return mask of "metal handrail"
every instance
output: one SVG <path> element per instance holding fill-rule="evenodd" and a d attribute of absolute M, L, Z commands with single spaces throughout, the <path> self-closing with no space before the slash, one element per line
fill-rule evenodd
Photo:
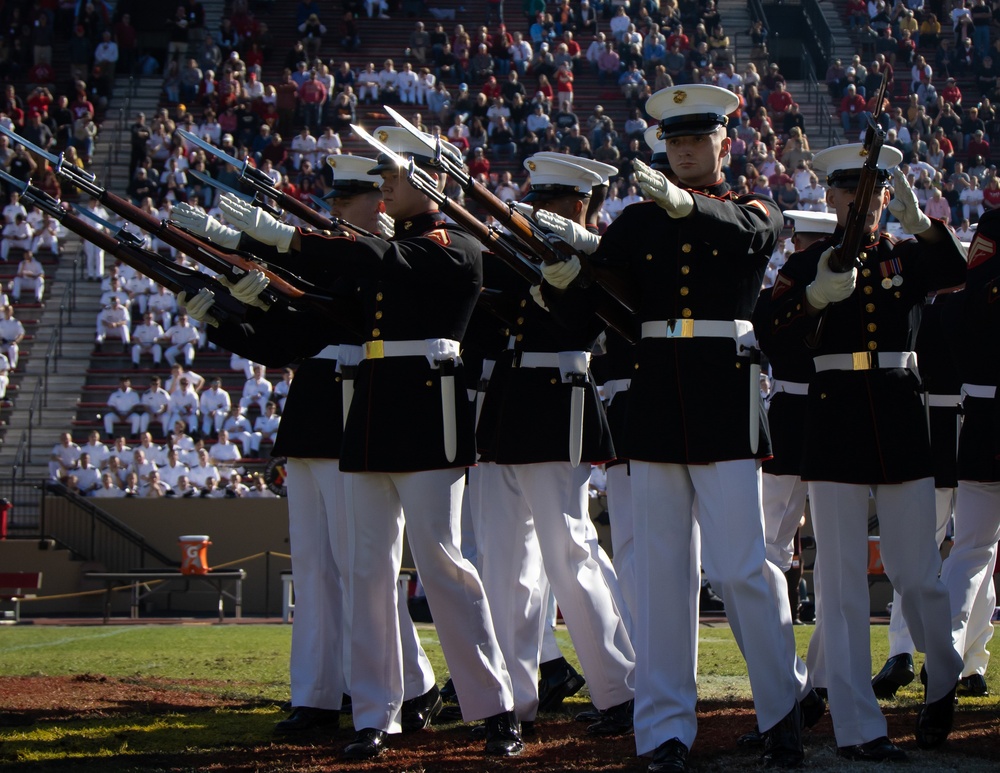
<path fill-rule="evenodd" d="M 28 423 L 27 427 L 28 455 L 30 459 L 33 448 L 33 428 L 36 423 L 36 415 L 38 424 L 41 420 L 41 410 L 43 406 L 43 380 L 40 376 L 36 381 L 32 399 L 28 409 Z"/>
<path fill-rule="evenodd" d="M 62 327 L 57 327 L 52 331 L 46 351 L 43 372 L 43 398 L 42 403 L 43 407 L 48 407 L 49 379 L 50 373 L 58 373 L 58 362 L 62 336 Z"/>
<path fill-rule="evenodd" d="M 26 474 L 26 468 L 29 462 L 28 441 L 28 434 L 27 430 L 22 430 L 21 434 L 11 467 L 11 481 L 12 487 L 18 476 L 19 469 L 22 481 Z"/>
<path fill-rule="evenodd" d="M 818 82 L 812 60 L 803 46 L 803 71 L 807 94 L 815 99 L 819 106 L 818 114 L 820 135 L 825 134 L 828 147 L 839 144 L 839 136 L 836 125 L 830 115 L 829 108 L 829 97 L 822 85 Z"/>

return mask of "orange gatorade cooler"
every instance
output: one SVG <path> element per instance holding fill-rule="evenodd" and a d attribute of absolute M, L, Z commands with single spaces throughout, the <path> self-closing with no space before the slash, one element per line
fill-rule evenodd
<path fill-rule="evenodd" d="M 883 575 L 885 572 L 882 562 L 880 548 L 880 537 L 876 536 L 868 536 L 868 569 L 867 571 L 869 575 Z"/>
<path fill-rule="evenodd" d="M 178 537 L 182 550 L 181 574 L 207 574 L 209 570 L 207 559 L 207 548 L 212 544 L 208 535 L 187 535 Z"/>

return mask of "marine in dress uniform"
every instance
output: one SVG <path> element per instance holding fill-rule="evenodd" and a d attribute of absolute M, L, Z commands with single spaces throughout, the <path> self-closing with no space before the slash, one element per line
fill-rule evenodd
<path fill-rule="evenodd" d="M 295 358 L 301 360 L 287 398 L 272 456 L 286 456 L 292 562 L 296 587 L 296 611 L 293 626 L 290 666 L 293 713 L 274 727 L 277 734 L 299 733 L 337 720 L 344 693 L 350 693 L 350 544 L 354 541 L 347 506 L 350 478 L 338 469 L 345 415 L 353 392 L 353 373 L 361 357 L 361 342 L 355 333 L 312 315 L 277 315 L 248 308 L 249 324 L 230 331 L 222 345 L 264 359 L 270 367 Z M 401 596 L 398 601 L 404 684 L 401 724 L 406 732 L 424 728 L 441 708 L 433 672 Z M 375 230 L 381 206 L 381 178 L 368 174 L 375 162 L 361 156 L 330 156 L 334 184 L 326 197 L 335 215 L 364 229 Z M 239 246 L 279 264 L 319 286 L 343 290 L 341 281 L 324 269 L 331 259 L 321 252 L 329 245 L 322 235 L 300 232 L 299 250 L 281 253 L 243 233 Z"/>
<path fill-rule="evenodd" d="M 415 190 L 387 156 L 372 171 L 382 176 L 387 213 L 397 221 L 394 240 L 323 233 L 311 242 L 309 260 L 319 261 L 359 291 L 364 322 L 365 345 L 344 430 L 340 469 L 352 473 L 350 509 L 356 538 L 351 584 L 353 600 L 351 662 L 352 709 L 358 736 L 344 751 L 348 758 L 372 758 L 384 750 L 388 733 L 399 732 L 403 681 L 397 605 L 397 580 L 401 561 L 404 510 L 410 547 L 436 620 L 439 637 L 467 720 L 486 718 L 486 753 L 508 757 L 524 750 L 513 712 L 513 693 L 479 576 L 462 555 L 458 537 L 465 468 L 475 461 L 473 414 L 464 389 L 459 345 L 482 286 L 481 247 L 466 233 L 445 223 L 432 201 Z M 382 127 L 374 133 L 380 140 L 425 164 L 430 161 L 423 146 L 395 127 Z M 281 241 L 294 250 L 302 238 L 298 230 Z M 252 215 L 259 234 L 264 214 Z"/>
<path fill-rule="evenodd" d="M 947 328 L 945 318 L 949 314 L 948 309 L 961 296 L 955 292 L 931 296 L 923 307 L 915 347 L 917 354 L 933 460 L 936 517 L 935 542 L 940 546 L 944 539 L 952 517 L 957 478 L 957 448 L 960 423 L 961 381 L 952 353 L 951 331 Z M 894 698 L 898 688 L 910 683 L 915 677 L 913 659 L 914 645 L 902 613 L 902 604 L 898 592 L 894 590 L 888 634 L 889 657 L 881 670 L 871 681 L 877 699 Z"/>
<path fill-rule="evenodd" d="M 733 197 L 722 183 L 721 166 L 729 145 L 723 126 L 738 102 L 733 94 L 717 87 L 695 85 L 661 90 L 650 99 L 646 109 L 659 120 L 672 171 L 691 189 L 680 188 L 643 164 L 636 164 L 637 178 L 654 201 L 627 207 L 606 232 L 592 258 L 618 271 L 633 284 L 642 329 L 630 388 L 623 449 L 631 461 L 636 553 L 637 601 L 634 624 L 637 657 L 635 723 L 637 752 L 652 756 L 651 773 L 683 770 L 696 733 L 697 614 L 700 579 L 696 545 L 697 525 L 705 536 L 701 552 L 706 574 L 723 592 L 729 613 L 751 623 L 743 626 L 743 644 L 768 761 L 781 765 L 797 765 L 803 759 L 790 613 L 778 600 L 786 582 L 778 569 L 766 561 L 757 459 L 769 455 L 755 362 L 740 341 L 751 332 L 749 316 L 783 220 L 775 203 L 755 196 Z M 569 291 L 558 305 L 585 305 L 586 291 Z M 573 277 L 548 276 L 547 283 L 564 288 Z"/>
<path fill-rule="evenodd" d="M 960 691 L 981 695 L 986 694 L 985 672 L 989 654 L 984 648 L 992 633 L 992 627 L 985 615 L 994 609 L 996 601 L 993 576 L 1000 529 L 1000 406 L 997 395 L 1000 384 L 1000 360 L 996 355 L 996 343 L 1000 334 L 1000 256 L 996 253 L 1000 236 L 1000 213 L 988 212 L 981 218 L 968 253 L 968 272 L 965 290 L 959 294 L 957 312 L 950 328 L 962 381 L 964 419 L 959 444 L 957 493 L 955 507 L 955 538 L 951 553 L 943 566 L 942 579 L 950 595 L 952 615 L 952 635 L 956 648 L 966 657 Z"/>
<path fill-rule="evenodd" d="M 556 594 L 596 706 L 605 713 L 588 731 L 597 735 L 627 731 L 631 725 L 634 655 L 619 609 L 623 606 L 610 561 L 597 544 L 597 536 L 589 517 L 587 492 L 591 464 L 604 462 L 615 456 L 606 419 L 588 367 L 591 349 L 603 326 L 595 317 L 589 325 L 567 330 L 536 304 L 523 280 L 507 286 L 503 300 L 514 309 L 509 344 L 494 366 L 479 422 L 478 441 L 483 468 L 482 497 L 487 506 L 477 529 L 483 554 L 482 575 L 514 687 L 516 712 L 520 721 L 533 721 L 539 704 L 537 675 L 549 582 Z M 524 162 L 531 175 L 532 190 L 526 198 L 534 206 L 573 214 L 581 226 L 591 188 L 601 177 L 567 158 L 532 158 Z"/>
<path fill-rule="evenodd" d="M 886 737 L 886 724 L 872 690 L 867 583 L 868 496 L 872 489 L 878 506 L 882 559 L 887 574 L 902 597 L 902 611 L 917 647 L 927 654 L 928 685 L 917 723 L 917 744 L 927 748 L 943 744 L 951 727 L 955 686 L 961 670 L 961 659 L 947 634 L 948 598 L 937 576 L 941 558 L 935 543 L 934 480 L 927 426 L 916 373 L 912 316 L 930 292 L 963 284 L 965 277 L 964 250 L 944 223 L 931 221 L 919 210 L 914 193 L 897 169 L 893 202 L 885 185 L 901 153 L 884 147 L 879 159 L 881 186 L 867 206 L 870 239 L 859 257 L 862 267 L 840 275 L 829 269 L 827 248 L 822 242 L 791 257 L 779 273 L 772 291 L 770 333 L 777 347 L 804 347 L 810 335 L 815 374 L 810 380 L 800 475 L 809 482 L 809 495 L 816 534 L 820 616 L 836 616 L 840 625 L 822 625 L 823 651 L 838 655 L 827 659 L 827 687 L 840 756 L 858 760 L 897 760 L 906 755 Z M 815 165 L 828 173 L 829 202 L 844 225 L 865 158 L 860 143 L 832 148 L 817 154 Z M 898 242 L 876 230 L 886 205 L 916 239 Z M 820 313 L 823 317 L 818 342 L 814 336 Z"/>

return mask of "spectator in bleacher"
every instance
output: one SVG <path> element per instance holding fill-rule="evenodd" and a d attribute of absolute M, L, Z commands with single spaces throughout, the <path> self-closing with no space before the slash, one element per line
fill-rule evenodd
<path fill-rule="evenodd" d="M 140 433 L 146 433 L 152 420 L 160 421 L 163 436 L 168 435 L 169 422 L 170 394 L 161 387 L 161 379 L 157 376 L 151 376 L 148 389 L 140 396 L 141 411 L 140 416 L 139 429 Z"/>
<path fill-rule="evenodd" d="M 197 451 L 197 463 L 191 467 L 188 473 L 190 484 L 198 488 L 205 488 L 209 479 L 216 481 L 219 479 L 219 472 L 216 466 L 212 464 L 208 450 L 202 448 Z"/>
<path fill-rule="evenodd" d="M 49 468 L 50 476 L 53 480 L 58 480 L 75 468 L 81 453 L 80 447 L 72 441 L 71 433 L 65 432 L 60 435 L 59 443 L 54 446 L 50 455 Z"/>
<path fill-rule="evenodd" d="M 983 204 L 984 194 L 982 190 L 979 186 L 979 178 L 975 175 L 970 173 L 970 183 L 968 187 L 961 191 L 959 198 L 962 208 L 962 213 L 963 217 L 971 222 L 978 222 L 979 217 L 985 212 Z"/>
<path fill-rule="evenodd" d="M 858 94 L 855 86 L 852 84 L 847 87 L 846 93 L 840 103 L 839 109 L 841 121 L 845 134 L 849 134 L 853 131 L 858 132 L 864 127 L 867 119 L 866 100 Z"/>
<path fill-rule="evenodd" d="M 111 451 L 100 439 L 100 431 L 94 430 L 88 433 L 88 442 L 80 447 L 81 453 L 87 453 L 94 464 L 100 467 L 104 466 L 111 455 Z"/>
<path fill-rule="evenodd" d="M 244 458 L 251 458 L 253 454 L 253 447 L 252 426 L 248 418 L 244 415 L 238 403 L 233 405 L 221 428 L 226 430 L 231 440 L 241 444 Z"/>
<path fill-rule="evenodd" d="M 108 410 L 103 417 L 104 428 L 107 438 L 114 438 L 114 422 L 129 422 L 132 436 L 137 436 L 140 431 L 140 412 L 136 410 L 140 402 L 140 396 L 131 387 L 131 379 L 124 375 L 120 380 L 120 387 L 112 393 L 107 400 Z"/>
<path fill-rule="evenodd" d="M 513 132 L 507 122 L 506 118 L 501 116 L 498 121 L 496 128 L 492 132 L 490 141 L 494 158 L 498 160 L 505 157 L 515 160 L 518 150 Z"/>
<path fill-rule="evenodd" d="M 216 466 L 222 479 L 227 479 L 233 474 L 232 465 L 241 458 L 241 453 L 237 445 L 230 441 L 228 434 L 223 428 L 218 434 L 218 440 L 210 449 L 210 460 L 212 464 Z"/>
<path fill-rule="evenodd" d="M 182 312 L 177 315 L 176 322 L 165 330 L 162 342 L 170 344 L 163 354 L 171 366 L 175 366 L 178 355 L 183 354 L 186 366 L 190 367 L 193 363 L 199 338 L 197 329 L 191 326 L 186 313 Z"/>
<path fill-rule="evenodd" d="M 210 388 L 202 392 L 200 399 L 200 409 L 202 421 L 201 429 L 203 437 L 219 433 L 226 418 L 231 410 L 232 404 L 230 396 L 227 391 L 222 388 L 222 382 L 220 378 L 216 377 L 212 379 Z"/>
<path fill-rule="evenodd" d="M 275 386 L 272 399 L 277 403 L 279 411 L 283 412 L 285 403 L 294 377 L 294 371 L 290 368 L 284 368 L 282 372 L 282 380 L 276 383 Z"/>
<path fill-rule="evenodd" d="M 148 483 L 145 489 L 144 497 L 151 498 L 159 498 L 171 496 L 172 492 L 171 487 L 161 480 L 158 470 L 154 470 L 149 473 L 148 479 Z"/>
<path fill-rule="evenodd" d="M 358 86 L 358 97 L 362 104 L 375 104 L 379 103 L 380 89 L 379 73 L 375 69 L 374 63 L 369 62 L 363 71 L 359 73 L 357 80 Z"/>
<path fill-rule="evenodd" d="M 168 425 L 176 428 L 178 423 L 182 423 L 186 429 L 192 432 L 197 432 L 198 424 L 200 401 L 197 393 L 186 377 L 180 377 L 178 389 L 170 393 L 168 410 L 170 415 Z"/>
<path fill-rule="evenodd" d="M 165 329 L 170 327 L 177 308 L 176 297 L 165 287 L 159 284 L 155 294 L 151 296 L 148 302 L 147 309 L 153 316 L 154 319 Z"/>
<path fill-rule="evenodd" d="M 133 472 L 127 472 L 125 478 L 122 490 L 125 498 L 134 498 L 140 496 L 140 485 L 138 476 Z"/>
<path fill-rule="evenodd" d="M 124 490 L 117 485 L 113 475 L 105 472 L 101 476 L 101 486 L 90 495 L 95 498 L 120 498 L 125 496 Z"/>
<path fill-rule="evenodd" d="M 21 322 L 15 319 L 13 305 L 4 305 L 0 322 L 0 349 L 8 361 L 10 369 L 17 369 L 19 361 L 19 345 L 25 335 L 25 330 Z"/>
<path fill-rule="evenodd" d="M 420 92 L 420 77 L 417 73 L 413 71 L 412 66 L 409 62 L 405 62 L 402 69 L 397 73 L 397 88 L 400 101 L 404 104 L 420 104 L 419 94 Z"/>
<path fill-rule="evenodd" d="M 18 249 L 24 251 L 25 256 L 31 254 L 32 245 L 34 240 L 34 231 L 24 215 L 17 213 L 13 223 L 6 223 L 2 230 L 2 241 L 0 241 L 0 261 L 7 262 L 11 249 Z M 15 301 L 19 295 L 19 291 L 15 291 Z"/>
<path fill-rule="evenodd" d="M 166 453 L 166 463 L 159 466 L 158 470 L 163 481 L 172 487 L 176 488 L 182 477 L 188 479 L 189 467 L 185 464 L 180 462 L 178 450 L 174 448 L 170 448 Z"/>
<path fill-rule="evenodd" d="M 393 59 L 386 59 L 382 68 L 378 73 L 379 100 L 383 103 L 390 103 L 399 101 L 399 92 L 398 73 L 394 67 Z"/>
<path fill-rule="evenodd" d="M 630 62 L 627 70 L 618 78 L 618 83 L 626 102 L 629 107 L 633 107 L 637 105 L 642 88 L 646 83 L 641 71 L 637 67 L 635 62 Z"/>
<path fill-rule="evenodd" d="M 101 474 L 97 467 L 92 464 L 88 453 L 83 452 L 80 456 L 74 472 L 81 495 L 86 496 L 90 495 L 101 487 Z"/>
<path fill-rule="evenodd" d="M 44 293 L 45 277 L 43 265 L 36 259 L 31 251 L 26 247 L 11 284 L 11 297 L 15 303 L 20 303 L 23 289 L 34 290 L 35 302 L 40 303 Z M 0 249 L 7 247 L 8 242 L 5 237 Z M 6 261 L 6 251 L 1 257 Z M 28 246 L 30 248 L 30 236 Z"/>
<path fill-rule="evenodd" d="M 159 367 L 162 359 L 162 348 L 160 341 L 164 335 L 163 328 L 155 322 L 152 312 L 147 311 L 143 316 L 142 324 L 137 325 L 132 335 L 132 342 L 131 357 L 134 369 L 139 367 L 141 354 L 150 353 L 155 367 Z"/>
<path fill-rule="evenodd" d="M 279 428 L 280 422 L 280 417 L 276 412 L 276 405 L 272 402 L 268 402 L 265 407 L 263 414 L 256 419 L 254 423 L 254 431 L 251 437 L 251 442 L 253 450 L 255 456 L 259 458 L 261 446 L 264 442 L 273 443 Z"/>
<path fill-rule="evenodd" d="M 931 197 L 926 203 L 924 207 L 924 211 L 927 216 L 931 218 L 939 219 L 946 223 L 951 223 L 951 208 L 947 200 L 943 198 L 942 190 L 935 188 L 932 193 Z M 1000 205 L 1000 189 L 994 186 L 998 197 L 997 205 Z"/>
<path fill-rule="evenodd" d="M 26 182 L 34 175 L 38 168 L 38 164 L 33 157 L 22 144 L 17 144 L 14 149 L 14 153 L 6 167 L 6 171 L 12 176 L 18 179 Z"/>
<path fill-rule="evenodd" d="M 991 153 L 990 148 L 990 143 L 985 137 L 982 129 L 977 129 L 971 133 L 966 149 L 966 156 L 968 164 L 972 167 L 977 165 L 976 162 L 977 158 L 980 164 L 984 163 L 984 160 L 990 158 Z"/>
<path fill-rule="evenodd" d="M 242 392 L 242 396 L 239 403 L 241 409 L 245 411 L 252 405 L 256 405 L 263 414 L 266 404 L 270 401 L 274 386 L 265 378 L 263 365 L 253 365 L 253 376 L 245 382 Z"/>
<path fill-rule="evenodd" d="M 130 332 L 131 318 L 128 310 L 121 302 L 120 297 L 116 295 L 111 298 L 111 303 L 98 313 L 96 326 L 97 330 L 95 342 L 95 351 L 99 352 L 107 336 L 117 337 L 121 342 L 124 350 L 130 342 Z"/>
<path fill-rule="evenodd" d="M 311 13 L 297 28 L 302 37 L 303 45 L 309 60 L 316 58 L 321 50 L 322 46 L 322 39 L 328 30 L 320 21 L 319 16 L 315 13 Z"/>

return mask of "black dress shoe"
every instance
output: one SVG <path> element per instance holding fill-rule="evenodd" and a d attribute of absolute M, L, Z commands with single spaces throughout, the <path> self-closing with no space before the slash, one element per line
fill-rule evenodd
<path fill-rule="evenodd" d="M 291 715 L 275 725 L 273 732 L 278 735 L 291 735 L 309 732 L 321 728 L 327 729 L 335 728 L 339 725 L 340 715 L 339 711 L 300 706 L 293 709 Z"/>
<path fill-rule="evenodd" d="M 404 733 L 420 731 L 428 727 L 432 721 L 441 711 L 444 705 L 436 685 L 423 695 L 404 701 L 401 708 L 401 728 Z"/>
<path fill-rule="evenodd" d="M 876 698 L 885 700 L 894 698 L 899 687 L 907 685 L 914 680 L 915 673 L 912 655 L 904 653 L 889 658 L 881 670 L 872 680 L 872 687 Z"/>
<path fill-rule="evenodd" d="M 601 712 L 601 717 L 599 721 L 587 727 L 586 734 L 593 736 L 603 736 L 618 735 L 631 732 L 633 728 L 634 700 L 629 700 Z"/>
<path fill-rule="evenodd" d="M 658 746 L 652 755 L 652 760 L 647 769 L 647 773 L 682 773 L 687 770 L 688 747 L 677 738 L 673 738 Z"/>
<path fill-rule="evenodd" d="M 534 721 L 522 721 L 520 724 L 520 735 L 523 740 L 529 738 L 534 738 L 537 734 Z M 470 738 L 474 740 L 483 740 L 486 736 L 486 728 L 485 724 L 477 724 L 472 727 L 470 733 Z"/>
<path fill-rule="evenodd" d="M 737 740 L 737 746 L 745 748 L 751 748 L 758 747 L 763 748 L 764 742 L 764 735 L 760 732 L 758 728 L 754 728 L 754 729 L 740 736 Z"/>
<path fill-rule="evenodd" d="M 893 743 L 886 737 L 881 737 L 862 744 L 837 748 L 837 755 L 851 761 L 874 762 L 902 762 L 908 760 L 905 752 Z"/>
<path fill-rule="evenodd" d="M 557 660 L 542 664 L 541 669 L 542 676 L 538 684 L 539 702 L 538 711 L 543 712 L 550 712 L 556 710 L 564 699 L 572 696 L 581 690 L 586 683 L 585 679 L 562 657 Z"/>
<path fill-rule="evenodd" d="M 925 749 L 932 749 L 940 747 L 945 743 L 953 725 L 957 684 L 943 697 L 931 703 L 925 703 L 918 712 L 915 735 L 918 747 Z"/>
<path fill-rule="evenodd" d="M 454 686 L 453 680 L 449 678 L 439 692 L 442 699 L 445 703 L 458 703 L 457 691 Z"/>
<path fill-rule="evenodd" d="M 602 717 L 602 713 L 594 707 L 577 713 L 574 717 L 574 721 L 579 722 L 584 722 L 593 723 L 599 721 Z"/>
<path fill-rule="evenodd" d="M 981 674 L 976 673 L 964 678 L 960 679 L 958 691 L 961 694 L 980 697 L 989 695 L 989 689 L 985 677 Z"/>
<path fill-rule="evenodd" d="M 352 760 L 359 760 L 372 759 L 380 755 L 384 750 L 386 746 L 387 732 L 372 728 L 366 728 L 359 731 L 353 742 L 344 748 L 344 758 Z"/>
<path fill-rule="evenodd" d="M 513 711 L 508 711 L 485 719 L 485 753 L 490 756 L 509 757 L 516 756 L 524 752 L 524 744 L 520 736 L 519 725 Z"/>
<path fill-rule="evenodd" d="M 802 712 L 800 704 L 796 701 L 791 711 L 775 725 L 763 733 L 764 739 L 764 753 L 762 758 L 766 767 L 792 768 L 801 766 L 804 760 L 804 753 L 801 735 L 802 723 Z"/>
<path fill-rule="evenodd" d="M 816 689 L 812 689 L 799 703 L 801 708 L 803 728 L 810 728 L 816 725 L 824 715 L 826 710 L 826 702 L 820 695 Z"/>

